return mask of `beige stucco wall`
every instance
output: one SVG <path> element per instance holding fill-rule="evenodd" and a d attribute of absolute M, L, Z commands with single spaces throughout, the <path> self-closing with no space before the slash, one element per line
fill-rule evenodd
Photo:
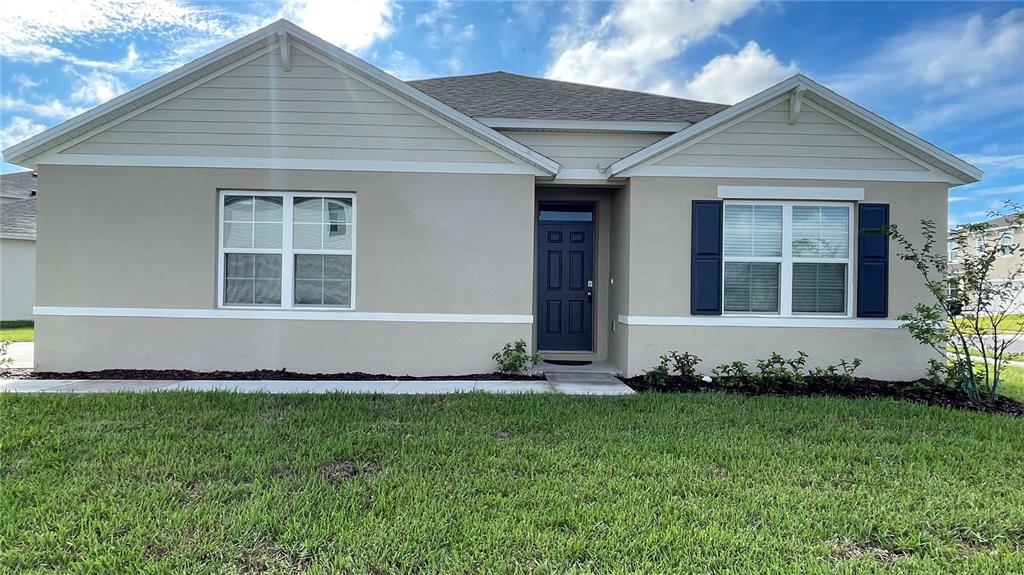
<path fill-rule="evenodd" d="M 35 295 L 36 264 L 35 259 L 35 241 L 20 239 L 0 239 L 0 320 L 32 320 Z"/>
<path fill-rule="evenodd" d="M 946 229 L 946 185 L 933 183 L 902 183 L 633 177 L 629 193 L 629 252 L 628 314 L 638 316 L 690 316 L 690 208 L 693 199 L 717 199 L 717 185 L 856 187 L 865 188 L 865 202 L 890 203 L 890 221 L 917 239 L 920 219 L 934 219 L 938 229 Z M 714 364 L 737 360 L 752 362 L 775 351 L 792 353 L 799 349 L 811 354 L 811 364 L 833 363 L 840 358 L 861 357 L 865 362 L 859 374 L 892 379 L 924 375 L 932 351 L 913 342 L 905 332 L 897 329 L 704 327 L 631 325 L 628 330 L 628 374 L 633 375 L 656 364 L 658 355 L 670 350 L 689 351 Z M 890 320 L 930 297 L 911 264 L 898 260 L 896 246 L 890 245 L 889 314 Z"/>
<path fill-rule="evenodd" d="M 357 200 L 356 311 L 364 312 L 532 315 L 533 299 L 534 180 L 532 176 L 424 174 L 216 169 L 68 167 L 46 165 L 39 168 L 39 306 L 57 306 L 215 309 L 217 281 L 217 189 L 355 191 Z M 532 344 L 530 324 L 428 324 L 333 321 L 129 319 L 39 317 L 36 358 L 40 369 L 120 367 L 158 353 L 160 365 L 197 368 L 213 367 L 218 356 L 235 367 L 280 365 L 289 352 L 322 359 L 305 364 L 335 371 L 362 369 L 384 372 L 425 374 L 448 364 L 441 374 L 490 369 L 490 356 L 502 343 L 523 337 Z M 358 360 L 344 350 L 364 349 Z"/>

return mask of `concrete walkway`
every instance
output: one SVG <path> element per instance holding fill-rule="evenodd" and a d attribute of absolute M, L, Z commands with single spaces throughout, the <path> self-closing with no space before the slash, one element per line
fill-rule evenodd
<path fill-rule="evenodd" d="M 415 395 L 481 392 L 497 394 L 550 393 L 573 395 L 629 395 L 635 392 L 615 377 L 607 380 L 590 382 L 576 381 L 478 381 L 449 380 L 435 381 L 286 381 L 272 380 L 250 381 L 200 380 L 175 381 L 123 380 L 22 380 L 0 379 L 0 392 L 29 393 L 94 393 L 117 392 L 202 391 L 230 391 L 242 393 L 326 393 L 401 394 Z"/>
<path fill-rule="evenodd" d="M 7 356 L 13 361 L 9 367 L 21 369 L 30 369 L 34 368 L 34 342 L 11 342 L 8 347 L 7 352 Z"/>

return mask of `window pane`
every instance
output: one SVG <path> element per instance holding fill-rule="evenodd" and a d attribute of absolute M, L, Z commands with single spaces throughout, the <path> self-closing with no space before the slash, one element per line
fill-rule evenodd
<path fill-rule="evenodd" d="M 224 209 L 223 213 L 224 221 L 249 222 L 253 220 L 253 196 L 229 196 L 224 197 Z"/>
<path fill-rule="evenodd" d="M 278 223 L 255 223 L 254 228 L 252 247 L 257 248 L 265 248 L 280 249 L 282 241 L 282 224 Z"/>
<path fill-rule="evenodd" d="M 350 231 L 350 226 L 347 224 L 334 223 L 324 224 L 323 234 L 324 232 L 324 249 L 351 249 L 352 241 L 352 237 Z"/>
<path fill-rule="evenodd" d="M 724 276 L 724 311 L 739 312 L 778 313 L 780 263 L 746 263 L 726 262 Z"/>
<path fill-rule="evenodd" d="M 351 207 L 352 203 L 350 199 L 325 198 L 325 203 L 327 210 L 323 221 L 326 223 L 351 223 Z"/>
<path fill-rule="evenodd" d="M 793 311 L 800 313 L 828 313 L 841 314 L 846 312 L 847 265 L 843 264 L 824 263 L 820 264 L 797 263 L 793 264 Z"/>
<path fill-rule="evenodd" d="M 255 221 L 260 222 L 279 222 L 283 221 L 283 198 L 272 196 L 255 196 Z"/>
<path fill-rule="evenodd" d="M 793 257 L 845 258 L 849 256 L 849 237 L 850 225 L 848 208 L 840 206 L 793 206 Z"/>
<path fill-rule="evenodd" d="M 782 207 L 778 205 L 746 205 L 726 204 L 724 214 L 724 251 L 726 256 L 739 257 L 782 257 Z"/>
<path fill-rule="evenodd" d="M 230 254 L 225 254 L 225 304 L 234 305 L 279 305 L 281 286 L 281 256 L 277 254 Z"/>
<path fill-rule="evenodd" d="M 293 237 L 293 246 L 297 249 L 322 249 L 321 235 L 324 226 L 320 223 L 295 223 L 293 227 L 294 228 Z"/>
<path fill-rule="evenodd" d="M 231 248 L 251 248 L 253 241 L 253 223 L 244 223 L 226 222 L 224 224 L 223 235 L 224 247 Z"/>
<path fill-rule="evenodd" d="M 314 255 L 300 254 L 295 256 L 295 305 L 318 305 L 347 307 L 351 305 L 351 255 Z"/>
<path fill-rule="evenodd" d="M 317 223 L 321 223 L 324 221 L 323 212 L 323 198 L 304 198 L 296 197 L 294 200 L 294 222 Z"/>

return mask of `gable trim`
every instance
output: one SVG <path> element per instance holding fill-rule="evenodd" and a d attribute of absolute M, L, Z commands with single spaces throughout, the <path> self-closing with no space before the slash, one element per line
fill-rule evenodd
<path fill-rule="evenodd" d="M 266 43 L 270 50 L 280 49 L 279 33 L 284 32 L 293 40 L 298 40 L 340 64 L 352 69 L 385 90 L 412 102 L 465 131 L 478 137 L 517 159 L 536 168 L 540 175 L 555 176 L 561 167 L 559 163 L 459 112 L 286 20 L 282 19 L 225 46 L 108 102 L 45 131 L 23 142 L 13 145 L 2 152 L 7 162 L 23 164 L 44 152 L 81 135 L 74 132 L 94 122 L 99 122 L 91 132 L 100 132 L 121 117 L 103 117 L 128 109 L 135 103 L 196 75 L 190 83 L 203 81 L 217 70 L 205 70 L 239 53 L 243 59 L 247 55 L 245 51 L 254 47 L 260 52 L 259 43 Z M 166 95 L 156 95 L 155 99 L 161 99 Z"/>
<path fill-rule="evenodd" d="M 702 121 L 611 164 L 608 171 L 610 177 L 626 177 L 637 173 L 635 168 L 642 166 L 645 170 L 653 167 L 646 164 L 707 132 L 739 118 L 753 114 L 765 104 L 784 97 L 793 89 L 804 88 L 803 100 L 807 100 L 812 94 L 848 112 L 858 120 L 872 126 L 915 149 L 949 174 L 951 183 L 968 183 L 980 180 L 982 173 L 978 168 L 912 134 L 802 75 L 798 74 Z M 851 123 L 845 119 L 844 124 Z"/>

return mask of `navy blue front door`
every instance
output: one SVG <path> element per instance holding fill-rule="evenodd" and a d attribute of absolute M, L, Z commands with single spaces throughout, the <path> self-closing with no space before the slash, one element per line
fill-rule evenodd
<path fill-rule="evenodd" d="M 538 231 L 538 349 L 550 351 L 589 351 L 593 350 L 594 248 L 594 228 L 592 207 L 586 206 L 586 212 L 547 210 L 542 205 Z M 577 221 L 557 221 L 561 212 L 565 218 Z M 545 213 L 554 220 L 545 220 Z"/>

